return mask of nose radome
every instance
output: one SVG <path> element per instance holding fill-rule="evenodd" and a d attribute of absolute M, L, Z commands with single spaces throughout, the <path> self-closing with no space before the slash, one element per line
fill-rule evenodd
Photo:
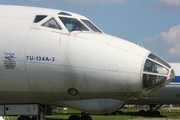
<path fill-rule="evenodd" d="M 146 95 L 152 91 L 154 91 L 160 88 L 161 87 L 163 87 L 173 80 L 175 76 L 174 70 L 172 68 L 169 64 L 159 57 L 151 53 L 147 56 L 147 57 L 145 62 L 143 71 L 142 74 L 143 72 L 142 79 L 143 93 Z"/>
<path fill-rule="evenodd" d="M 139 64 L 140 62 L 142 68 L 141 71 L 141 81 L 140 83 L 142 87 L 141 89 L 143 94 L 146 95 L 150 94 L 155 91 L 162 88 L 163 87 L 173 80 L 174 76 L 175 76 L 172 68 L 166 61 L 162 59 L 158 56 L 152 53 L 148 50 L 142 47 L 138 46 L 134 44 L 119 38 L 112 38 L 109 43 L 107 44 L 116 48 L 119 48 L 119 50 L 122 50 L 121 55 L 124 57 L 120 60 L 121 64 L 127 65 L 127 66 L 122 69 L 125 71 L 134 72 L 138 72 L 133 68 L 137 68 Z M 142 55 L 144 60 L 141 62 L 139 61 L 141 60 L 137 58 Z M 133 55 L 135 56 L 132 62 L 130 60 Z M 125 59 L 127 60 L 123 62 L 123 59 Z M 127 53 L 128 54 L 130 55 L 128 57 Z M 123 54 L 123 52 L 127 54 Z M 137 81 L 133 81 L 134 83 Z M 128 63 L 128 66 L 127 64 L 125 63 Z M 132 90 L 134 86 L 133 85 Z M 137 67 L 134 67 L 135 66 Z"/>

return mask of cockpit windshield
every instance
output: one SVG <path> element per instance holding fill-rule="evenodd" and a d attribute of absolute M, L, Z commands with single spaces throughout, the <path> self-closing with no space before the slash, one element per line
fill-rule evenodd
<path fill-rule="evenodd" d="M 59 17 L 59 18 L 63 23 L 68 30 L 69 32 L 74 31 L 89 31 L 83 24 L 76 19 L 74 18 L 63 17 Z"/>
<path fill-rule="evenodd" d="M 151 53 L 152 54 L 149 54 L 145 62 L 143 72 L 143 86 L 144 90 L 148 90 L 166 80 L 170 70 L 171 66 L 163 60 L 155 55 Z"/>
<path fill-rule="evenodd" d="M 148 57 L 163 64 L 169 68 L 170 68 L 170 65 L 165 62 L 165 61 L 151 53 Z"/>
<path fill-rule="evenodd" d="M 144 67 L 144 71 L 147 72 L 158 73 L 167 75 L 168 74 L 168 70 L 164 67 L 152 61 L 148 60 L 147 59 Z"/>
<path fill-rule="evenodd" d="M 87 20 L 81 19 L 85 24 L 95 32 L 101 32 L 102 34 L 102 31 L 101 31 L 94 25 L 89 21 Z"/>

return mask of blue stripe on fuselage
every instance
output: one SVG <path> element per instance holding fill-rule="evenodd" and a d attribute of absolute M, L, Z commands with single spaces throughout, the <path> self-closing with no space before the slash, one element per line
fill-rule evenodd
<path fill-rule="evenodd" d="M 179 82 L 180 84 L 180 76 L 175 76 L 174 80 L 170 81 L 173 82 Z"/>

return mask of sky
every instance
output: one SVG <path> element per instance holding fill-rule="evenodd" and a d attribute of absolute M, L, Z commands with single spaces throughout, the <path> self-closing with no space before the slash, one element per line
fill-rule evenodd
<path fill-rule="evenodd" d="M 145 48 L 147 49 L 169 62 L 180 62 L 180 0 L 0 0 L 0 4 L 15 5 L 31 6 L 49 8 L 64 10 L 77 13 L 85 16 L 91 20 L 94 23 L 102 30 L 106 33 L 127 40 L 136 44 L 140 43 Z"/>

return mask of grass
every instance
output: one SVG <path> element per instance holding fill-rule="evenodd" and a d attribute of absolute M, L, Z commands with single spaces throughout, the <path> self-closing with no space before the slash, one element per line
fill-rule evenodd
<path fill-rule="evenodd" d="M 120 109 L 124 112 L 123 113 L 122 115 L 102 115 L 92 114 L 91 116 L 93 120 L 131 120 L 135 118 L 139 118 L 143 119 L 151 117 L 149 116 L 139 116 L 139 114 L 137 112 L 141 109 L 127 109 L 123 108 L 125 109 Z M 70 115 L 76 115 L 74 114 L 80 115 L 81 112 L 73 109 L 68 108 L 68 109 L 67 113 L 63 113 L 62 111 L 54 110 L 53 111 L 53 112 L 51 116 L 46 116 L 46 120 L 67 120 Z M 171 112 L 166 112 L 166 109 L 159 109 L 159 110 L 161 114 L 161 115 L 157 117 L 160 118 L 173 118 L 180 119 L 180 109 L 172 109 Z M 17 117 L 13 116 L 9 116 L 9 119 L 12 120 L 17 120 Z"/>

